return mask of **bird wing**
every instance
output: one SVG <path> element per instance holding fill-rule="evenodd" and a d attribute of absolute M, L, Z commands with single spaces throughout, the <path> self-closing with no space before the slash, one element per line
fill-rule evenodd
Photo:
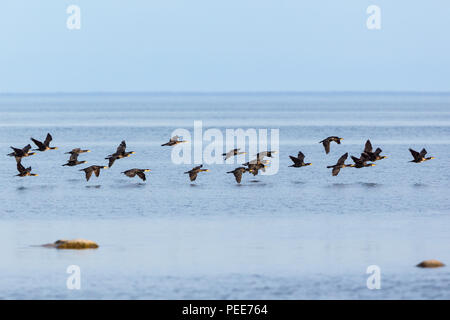
<path fill-rule="evenodd" d="M 76 153 L 77 154 L 81 153 L 81 148 L 76 148 L 72 150 L 71 153 Z"/>
<path fill-rule="evenodd" d="M 92 176 L 93 170 L 89 169 L 90 170 L 85 170 L 86 179 L 88 182 L 91 176 Z"/>
<path fill-rule="evenodd" d="M 99 178 L 100 172 L 100 167 L 95 167 L 93 170 L 97 178 L 98 176 Z"/>
<path fill-rule="evenodd" d="M 76 162 L 78 159 L 78 155 L 79 157 L 78 153 L 75 153 L 71 154 L 71 155 L 69 159 L 69 162 L 74 161 L 72 162 Z"/>
<path fill-rule="evenodd" d="M 109 158 L 109 162 L 108 166 L 111 167 L 117 158 L 117 157 L 113 155 L 114 156 L 112 156 Z"/>
<path fill-rule="evenodd" d="M 118 147 L 116 151 L 116 154 L 121 154 L 125 152 L 126 148 L 126 142 L 124 141 L 122 141 L 120 145 Z"/>
<path fill-rule="evenodd" d="M 191 172 L 193 171 L 189 172 L 190 181 L 195 181 L 197 177 L 198 172 L 197 171 Z"/>
<path fill-rule="evenodd" d="M 175 142 L 179 140 L 181 138 L 177 135 L 172 137 L 171 136 L 170 141 Z"/>
<path fill-rule="evenodd" d="M 144 172 L 140 171 L 139 171 L 135 174 L 137 174 L 139 178 L 140 178 L 144 181 L 146 181 L 146 176 Z"/>
<path fill-rule="evenodd" d="M 339 174 L 340 170 L 340 168 L 338 167 L 334 167 L 332 171 L 332 176 L 337 176 Z"/>
<path fill-rule="evenodd" d="M 49 145 L 52 140 L 52 137 L 50 133 L 48 133 L 44 142 L 45 147 L 46 146 L 50 146 Z"/>
<path fill-rule="evenodd" d="M 330 142 L 327 140 L 325 140 L 322 142 L 326 153 L 327 155 L 330 151 Z"/>
<path fill-rule="evenodd" d="M 45 145 L 41 142 L 33 138 L 31 138 L 31 139 L 39 149 L 45 149 Z"/>
<path fill-rule="evenodd" d="M 382 149 L 378 148 L 377 148 L 374 153 L 376 156 L 379 156 L 382 151 Z"/>
<path fill-rule="evenodd" d="M 416 151 L 412 149 L 409 149 L 410 152 L 415 160 L 419 160 L 423 157 L 421 157 L 420 153 L 419 153 Z"/>
<path fill-rule="evenodd" d="M 348 153 L 347 153 L 343 155 L 342 155 L 337 162 L 337 165 L 342 165 L 346 162 L 345 161 L 348 157 Z"/>
<path fill-rule="evenodd" d="M 355 164 L 362 164 L 363 160 L 359 158 L 354 157 L 356 156 L 351 156 L 351 157 Z"/>
<path fill-rule="evenodd" d="M 424 148 L 423 148 L 420 153 L 420 156 L 425 157 L 427 153 L 426 149 Z"/>
<path fill-rule="evenodd" d="M 236 170 L 238 171 L 234 171 L 233 173 L 235 177 L 237 183 L 240 183 L 242 178 L 242 170 Z"/>
<path fill-rule="evenodd" d="M 29 144 L 22 149 L 23 153 L 28 153 L 30 151 L 31 147 L 31 145 Z"/>
<path fill-rule="evenodd" d="M 368 153 L 372 152 L 372 145 L 370 141 L 371 140 L 367 140 L 365 145 L 364 152 Z"/>
<path fill-rule="evenodd" d="M 297 158 L 303 162 L 305 157 L 305 155 L 300 151 L 298 154 Z"/>
<path fill-rule="evenodd" d="M 289 156 L 290 158 L 294 163 L 295 164 L 302 164 L 300 163 L 304 162 L 299 159 L 293 156 Z"/>
<path fill-rule="evenodd" d="M 202 165 L 200 165 L 195 167 L 190 171 L 197 171 L 204 166 Z"/>

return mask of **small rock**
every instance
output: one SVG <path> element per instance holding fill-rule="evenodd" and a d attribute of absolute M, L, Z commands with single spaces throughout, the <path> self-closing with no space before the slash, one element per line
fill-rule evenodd
<path fill-rule="evenodd" d="M 442 267 L 446 265 L 437 260 L 431 259 L 432 260 L 427 260 L 423 261 L 417 265 L 417 267 L 426 268 L 433 268 Z"/>
<path fill-rule="evenodd" d="M 71 240 L 58 240 L 54 243 L 42 245 L 45 247 L 52 247 L 58 249 L 95 249 L 99 247 L 100 246 L 96 243 L 90 240 L 80 239 L 75 239 Z"/>

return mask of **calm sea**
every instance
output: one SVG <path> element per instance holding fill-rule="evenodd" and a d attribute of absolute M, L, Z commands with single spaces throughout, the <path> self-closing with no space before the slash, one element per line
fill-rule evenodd
<path fill-rule="evenodd" d="M 15 299 L 328 299 L 450 299 L 450 268 L 420 269 L 414 266 L 424 259 L 438 259 L 450 266 L 450 95 L 446 94 L 190 94 L 0 95 L 0 177 L 2 184 L 0 195 L 0 298 Z M 280 129 L 279 172 L 275 175 L 244 176 L 242 184 L 238 186 L 231 175 L 225 173 L 238 165 L 208 165 L 210 172 L 202 173 L 193 185 L 184 173 L 194 165 L 176 165 L 171 162 L 171 149 L 161 147 L 175 129 L 182 128 L 192 131 L 194 120 L 202 120 L 204 128 Z M 136 154 L 116 162 L 112 168 L 86 183 L 81 167 L 62 167 L 68 157 L 63 153 L 77 147 L 93 150 L 79 157 L 91 164 L 106 164 L 105 156 L 114 152 L 123 139 Z M 344 152 L 359 156 L 368 138 L 389 157 L 373 167 L 360 169 L 346 168 L 335 178 L 325 166 L 334 164 Z M 57 150 L 37 154 L 22 161 L 40 176 L 18 178 L 14 159 L 6 156 L 10 146 L 22 147 L 31 142 L 30 136 L 42 141 L 48 132 L 52 133 Z M 98 250 L 62 251 L 34 246 L 65 238 L 87 238 L 100 243 Z M 66 285 L 69 265 L 78 265 L 81 271 L 81 290 L 69 290 Z M 366 285 L 369 265 L 377 265 L 381 271 L 381 290 L 369 290 Z M 420 164 L 410 163 L 409 146 L 419 151 L 424 147 L 435 160 Z M 152 168 L 146 183 L 120 174 L 124 169 Z M 301 150 L 313 165 L 305 168 L 290 168 L 290 156 Z M 330 135 L 345 137 L 341 145 L 333 144 L 327 156 L 318 141 Z"/>

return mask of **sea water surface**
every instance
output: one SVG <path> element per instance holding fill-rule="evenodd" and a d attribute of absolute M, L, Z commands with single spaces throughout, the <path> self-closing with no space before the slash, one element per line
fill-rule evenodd
<path fill-rule="evenodd" d="M 450 94 L 351 94 L 212 94 L 114 94 L 6 95 L 0 96 L 0 240 L 0 298 L 5 299 L 450 299 L 450 268 L 420 269 L 414 266 L 422 260 L 437 259 L 450 266 Z M 204 129 L 280 129 L 279 172 L 275 175 L 244 176 L 241 186 L 227 173 L 239 164 L 208 164 L 209 172 L 201 174 L 193 184 L 184 173 L 195 165 L 176 165 L 171 162 L 171 148 L 161 147 L 178 127 L 192 131 L 195 120 L 202 120 Z M 77 147 L 92 149 L 91 153 L 79 155 L 89 164 L 106 165 L 105 156 L 114 152 L 123 139 L 135 154 L 129 158 L 116 161 L 113 167 L 87 182 L 79 167 L 62 167 L 68 158 L 65 152 Z M 30 136 L 43 141 L 49 131 L 58 150 L 39 153 L 22 161 L 40 176 L 18 178 L 14 159 L 6 156 L 10 146 L 22 147 L 31 142 Z M 373 167 L 360 169 L 346 168 L 335 178 L 326 167 L 335 163 L 342 154 L 360 155 L 368 138 L 388 156 Z M 85 238 L 99 242 L 99 249 L 78 251 L 48 249 L 36 245 L 72 238 Z M 69 265 L 78 265 L 81 271 L 81 290 L 69 290 L 66 284 Z M 381 269 L 381 289 L 368 290 L 366 269 L 375 264 Z M 420 151 L 424 146 L 437 159 L 420 164 L 411 163 L 410 147 Z M 126 177 L 121 172 L 131 168 L 151 168 L 147 182 Z M 305 168 L 290 168 L 290 156 L 301 150 L 313 165 Z M 341 145 L 333 144 L 327 156 L 318 141 L 330 135 L 345 137 Z"/>

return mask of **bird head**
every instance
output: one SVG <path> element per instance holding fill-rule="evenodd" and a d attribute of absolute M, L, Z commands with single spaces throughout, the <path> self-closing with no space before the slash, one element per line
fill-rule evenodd
<path fill-rule="evenodd" d="M 152 170 L 150 169 L 145 169 L 144 172 L 150 172 Z"/>
<path fill-rule="evenodd" d="M 339 140 L 344 140 L 344 138 L 339 138 Z"/>
<path fill-rule="evenodd" d="M 103 166 L 103 169 L 109 169 L 109 166 Z"/>
<path fill-rule="evenodd" d="M 376 166 L 376 164 L 372 163 L 371 162 L 370 166 Z"/>

